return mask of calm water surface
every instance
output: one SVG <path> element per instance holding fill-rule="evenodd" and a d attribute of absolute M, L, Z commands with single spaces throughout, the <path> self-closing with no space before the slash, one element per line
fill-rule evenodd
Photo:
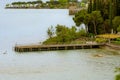
<path fill-rule="evenodd" d="M 40 10 L 22 10 L 24 9 L 16 10 L 6 10 L 2 9 L 0 12 L 0 80 L 113 80 L 114 78 L 114 68 L 118 66 L 120 66 L 120 56 L 112 55 L 108 55 L 113 53 L 112 52 L 107 50 L 98 49 L 84 50 L 79 50 L 59 51 L 55 51 L 37 52 L 33 52 L 21 54 L 17 53 L 13 51 L 13 48 L 16 43 L 19 44 L 30 44 L 37 43 L 41 41 L 44 41 L 47 37 L 47 36 L 46 32 L 48 27 L 53 25 L 54 26 L 58 24 L 66 25 L 69 27 L 76 24 L 72 21 L 72 16 L 68 16 L 68 10 L 57 9 L 49 10 L 50 9 L 44 10 L 46 9 Z M 103 54 L 104 56 L 99 58 L 93 57 L 94 54 Z M 8 54 L 3 54 L 6 50 Z"/>

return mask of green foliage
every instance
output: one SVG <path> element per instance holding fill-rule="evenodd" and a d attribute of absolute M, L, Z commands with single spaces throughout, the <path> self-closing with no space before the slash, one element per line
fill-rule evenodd
<path fill-rule="evenodd" d="M 117 71 L 117 75 L 115 76 L 115 80 L 120 80 L 120 68 L 116 68 L 115 71 L 116 73 Z"/>
<path fill-rule="evenodd" d="M 112 43 L 116 45 L 120 45 L 120 41 L 112 41 Z"/>
<path fill-rule="evenodd" d="M 116 16 L 113 20 L 112 23 L 113 21 L 113 27 L 114 31 L 117 31 L 117 28 L 120 29 L 118 28 L 120 24 L 120 16 Z"/>
<path fill-rule="evenodd" d="M 119 27 L 117 29 L 118 32 L 120 32 L 120 24 Z"/>
<path fill-rule="evenodd" d="M 59 39 L 58 38 L 59 42 L 63 42 L 63 43 L 68 41 L 70 37 L 69 32 L 69 28 L 61 25 L 57 25 L 56 28 L 56 34 Z"/>
<path fill-rule="evenodd" d="M 96 38 L 96 40 L 95 41 L 99 43 L 103 43 L 107 41 L 106 39 L 100 38 Z"/>
<path fill-rule="evenodd" d="M 81 30 L 80 31 L 76 33 L 77 37 L 78 38 L 82 36 L 86 36 L 87 35 L 85 30 L 83 29 Z"/>
<path fill-rule="evenodd" d="M 82 0 L 83 3 L 87 3 L 89 1 L 87 0 Z"/>
<path fill-rule="evenodd" d="M 74 18 L 73 19 L 76 24 L 76 26 L 80 26 L 81 23 L 84 23 L 85 20 L 88 15 L 87 16 L 87 11 L 86 10 L 82 10 L 80 11 L 77 13 L 76 13 Z"/>
<path fill-rule="evenodd" d="M 85 3 L 81 2 L 80 6 L 81 4 L 81 7 L 85 7 L 86 6 Z"/>
<path fill-rule="evenodd" d="M 90 16 L 91 16 L 91 21 L 94 27 L 94 33 L 97 34 L 97 27 L 101 24 L 103 23 L 103 19 L 101 14 L 100 11 L 93 11 Z"/>
<path fill-rule="evenodd" d="M 115 72 L 120 72 L 120 68 L 118 67 L 116 67 L 115 70 Z"/>
<path fill-rule="evenodd" d="M 116 45 L 120 45 L 120 38 L 117 38 L 113 41 L 111 42 Z"/>
<path fill-rule="evenodd" d="M 52 8 L 50 9 L 57 8 L 68 8 L 68 0 L 58 0 L 60 1 L 54 0 L 47 1 L 44 3 L 41 1 L 43 0 L 38 0 L 36 1 L 21 2 L 12 2 L 11 5 L 15 8 Z M 7 5 L 6 7 L 8 7 Z M 31 7 L 31 5 L 32 5 L 32 6 Z"/>
<path fill-rule="evenodd" d="M 59 0 L 59 2 L 63 4 L 63 3 L 67 3 L 69 1 L 67 0 Z"/>
<path fill-rule="evenodd" d="M 110 20 L 109 19 L 105 19 L 107 20 L 104 20 L 103 25 L 103 29 L 104 33 L 102 34 L 109 33 L 111 32 L 111 29 L 109 24 Z"/>
<path fill-rule="evenodd" d="M 46 40 L 46 42 L 45 40 L 43 44 L 61 44 L 70 43 L 75 40 L 81 37 L 86 36 L 86 34 L 85 30 L 81 30 L 78 32 L 75 31 L 77 30 L 75 26 L 73 26 L 70 28 L 67 27 L 63 25 L 58 25 L 54 28 L 56 29 L 54 33 L 55 33 L 56 36 L 53 37 L 52 35 L 53 33 L 53 27 L 49 28 L 48 29 L 47 34 L 48 32 L 49 39 Z"/>
<path fill-rule="evenodd" d="M 115 76 L 115 80 L 120 80 L 120 74 L 118 74 Z"/>
<path fill-rule="evenodd" d="M 88 7 L 88 13 L 92 13 L 94 11 L 99 10 L 105 22 L 106 19 L 109 19 L 109 27 L 108 31 L 105 31 L 110 33 L 110 29 L 112 29 L 113 28 L 116 33 L 118 25 L 117 28 L 115 23 L 115 25 L 113 24 L 112 23 L 112 18 L 113 20 L 115 16 L 120 16 L 120 9 L 119 4 L 120 6 L 120 1 L 118 0 L 89 0 Z M 119 22 L 120 20 L 120 19 L 118 20 Z M 102 28 L 105 29 L 105 28 L 106 27 Z"/>
<path fill-rule="evenodd" d="M 116 41 L 120 41 L 120 38 L 117 38 Z"/>
<path fill-rule="evenodd" d="M 48 44 L 46 45 L 51 44 L 59 44 L 57 41 L 57 37 L 54 37 L 50 38 L 43 42 L 43 44 Z"/>
<path fill-rule="evenodd" d="M 88 37 L 92 37 L 94 34 L 93 33 L 89 33 L 88 36 Z"/>
<path fill-rule="evenodd" d="M 51 38 L 52 38 L 54 34 L 54 30 L 52 25 L 49 29 L 48 27 L 47 33 L 50 39 Z"/>
<path fill-rule="evenodd" d="M 103 23 L 103 19 L 101 14 L 100 11 L 93 11 L 92 13 L 88 14 L 86 10 L 82 10 L 80 11 L 76 14 L 75 13 L 75 17 L 73 19 L 77 26 L 80 26 L 81 23 L 85 23 L 86 27 L 88 26 L 88 31 L 89 29 L 90 33 L 93 33 L 94 31 L 94 34 L 98 34 L 96 33 L 100 32 L 98 33 L 102 32 L 101 28 L 102 30 L 101 25 Z"/>

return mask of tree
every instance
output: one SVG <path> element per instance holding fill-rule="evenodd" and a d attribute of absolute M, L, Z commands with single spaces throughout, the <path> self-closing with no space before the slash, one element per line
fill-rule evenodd
<path fill-rule="evenodd" d="M 87 3 L 89 1 L 87 0 L 82 0 L 83 3 Z"/>
<path fill-rule="evenodd" d="M 14 7 L 16 7 L 16 2 L 13 2 L 12 5 Z"/>
<path fill-rule="evenodd" d="M 93 5 L 92 0 L 89 0 L 88 9 L 88 13 L 91 13 L 92 11 L 92 3 Z"/>
<path fill-rule="evenodd" d="M 79 30 L 76 34 L 76 38 L 80 38 L 81 36 L 84 37 L 86 36 L 86 31 L 83 29 Z"/>
<path fill-rule="evenodd" d="M 76 39 L 77 38 L 76 31 L 77 30 L 75 26 L 72 26 L 71 30 L 70 28 L 69 31 L 70 41 L 72 41 Z"/>
<path fill-rule="evenodd" d="M 91 21 L 94 27 L 94 33 L 97 34 L 97 26 L 98 26 L 103 23 L 103 19 L 101 15 L 100 11 L 94 11 L 90 14 L 91 18 Z"/>
<path fill-rule="evenodd" d="M 89 15 L 86 10 L 82 10 L 80 11 L 77 13 L 76 13 L 74 18 L 73 19 L 76 24 L 76 26 L 80 26 L 83 22 L 85 24 L 86 28 L 86 32 L 88 32 L 88 27 L 89 29 L 88 25 L 91 21 L 90 13 Z"/>
<path fill-rule="evenodd" d="M 47 33 L 50 39 L 51 38 L 52 38 L 54 34 L 54 30 L 52 25 L 49 29 L 48 27 Z"/>
<path fill-rule="evenodd" d="M 93 6 L 92 11 L 95 11 L 96 9 L 97 4 L 96 1 L 98 0 L 93 0 Z"/>
<path fill-rule="evenodd" d="M 113 27 L 112 24 L 112 20 L 113 16 L 111 15 L 113 15 L 112 12 L 113 14 L 112 9 L 113 9 L 112 0 L 110 0 L 109 9 L 109 13 L 110 25 L 111 29 Z"/>
<path fill-rule="evenodd" d="M 116 16 L 112 21 L 113 25 L 113 29 L 116 33 L 118 26 L 119 28 L 120 22 L 120 16 Z"/>
<path fill-rule="evenodd" d="M 117 29 L 118 32 L 120 32 L 120 24 L 119 27 Z"/>
<path fill-rule="evenodd" d="M 108 19 L 106 19 L 103 23 L 103 29 L 104 33 L 110 33 L 111 31 L 110 25 L 109 24 L 110 20 Z"/>
<path fill-rule="evenodd" d="M 56 35 L 58 39 L 58 42 L 60 42 L 64 43 L 68 41 L 69 37 L 69 33 L 68 32 L 69 28 L 62 25 L 57 25 L 56 28 Z"/>
<path fill-rule="evenodd" d="M 85 30 L 81 30 L 78 32 L 75 31 L 77 30 L 75 26 L 73 26 L 70 28 L 67 27 L 63 25 L 57 25 L 55 29 L 55 30 L 54 32 L 53 29 L 52 25 L 50 28 L 49 27 L 47 32 L 49 37 L 45 42 L 44 40 L 43 44 L 63 44 L 70 43 L 75 40 L 80 38 L 81 37 L 85 36 L 84 37 L 86 36 L 86 34 Z M 51 36 L 53 32 L 55 33 L 55 35 L 51 37 Z"/>
<path fill-rule="evenodd" d="M 82 10 L 75 14 L 75 17 L 73 17 L 74 23 L 75 21 L 76 26 L 80 26 L 82 22 L 83 24 L 84 22 L 84 21 L 87 15 L 87 11 L 86 10 Z"/>

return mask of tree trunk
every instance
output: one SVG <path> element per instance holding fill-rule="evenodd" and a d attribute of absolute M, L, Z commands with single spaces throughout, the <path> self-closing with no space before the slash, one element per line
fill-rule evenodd
<path fill-rule="evenodd" d="M 88 33 L 88 24 L 84 25 L 87 27 L 85 27 L 86 29 L 86 33 Z"/>
<path fill-rule="evenodd" d="M 95 22 L 93 20 L 94 30 L 95 35 L 97 35 L 96 26 Z"/>

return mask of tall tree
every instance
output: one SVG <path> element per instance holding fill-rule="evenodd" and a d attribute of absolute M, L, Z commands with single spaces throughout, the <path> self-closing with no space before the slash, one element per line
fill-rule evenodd
<path fill-rule="evenodd" d="M 96 0 L 93 0 L 93 5 L 92 3 L 93 6 L 92 11 L 95 11 L 96 10 L 97 2 Z"/>
<path fill-rule="evenodd" d="M 113 14 L 113 0 L 110 0 L 109 11 L 109 15 L 110 23 L 110 27 L 113 28 L 112 24 Z"/>
<path fill-rule="evenodd" d="M 94 33 L 97 34 L 97 26 L 99 26 L 102 22 L 103 24 L 103 19 L 101 15 L 100 11 L 93 11 L 90 16 L 91 16 L 91 21 L 94 27 Z"/>
<path fill-rule="evenodd" d="M 86 28 L 86 33 L 88 30 L 88 24 L 89 24 L 91 19 L 90 18 L 90 14 L 88 14 L 86 10 L 83 10 L 79 11 L 76 15 L 75 13 L 75 17 L 73 19 L 76 24 L 76 26 L 80 26 L 83 22 L 85 24 Z"/>
<path fill-rule="evenodd" d="M 92 11 L 92 0 L 89 0 L 88 9 L 88 13 L 91 13 Z"/>
<path fill-rule="evenodd" d="M 116 33 L 118 26 L 119 28 L 120 22 L 120 16 L 116 16 L 112 21 L 113 25 L 113 29 Z"/>

